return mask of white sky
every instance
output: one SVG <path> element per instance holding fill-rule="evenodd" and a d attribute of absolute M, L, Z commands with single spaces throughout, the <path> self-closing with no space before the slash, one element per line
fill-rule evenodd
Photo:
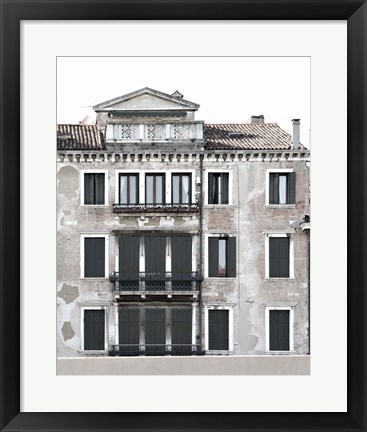
<path fill-rule="evenodd" d="M 246 123 L 252 115 L 264 114 L 266 122 L 278 123 L 283 129 L 292 134 L 292 118 L 301 118 L 301 142 L 308 145 L 310 126 L 310 57 L 57 57 L 57 123 L 79 123 L 86 115 L 91 113 L 91 106 L 142 88 L 147 87 L 170 94 L 177 90 L 184 95 L 184 99 L 200 104 L 195 119 L 203 120 L 207 123 Z"/>

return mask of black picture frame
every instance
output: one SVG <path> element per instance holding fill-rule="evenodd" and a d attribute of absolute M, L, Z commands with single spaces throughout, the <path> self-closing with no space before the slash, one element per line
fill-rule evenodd
<path fill-rule="evenodd" d="M 366 388 L 367 373 L 366 312 L 366 190 L 367 161 L 366 156 L 367 34 L 367 6 L 365 0 L 180 0 L 174 1 L 152 0 L 93 0 L 66 1 L 52 0 L 0 0 L 1 28 L 1 115 L 0 131 L 1 237 L 0 256 L 1 302 L 0 323 L 1 329 L 0 364 L 1 368 L 0 399 L 1 406 L 0 429 L 4 431 L 147 431 L 151 430 L 174 431 L 254 431 L 283 430 L 302 431 L 367 431 Z M 20 107 L 20 20 L 96 20 L 136 19 L 149 20 L 155 19 L 232 20 L 269 20 L 347 20 L 348 54 L 348 186 L 348 375 L 348 411 L 344 413 L 143 413 L 20 413 L 20 235 L 20 131 L 19 127 Z M 334 217 L 338 218 L 336 202 Z"/>

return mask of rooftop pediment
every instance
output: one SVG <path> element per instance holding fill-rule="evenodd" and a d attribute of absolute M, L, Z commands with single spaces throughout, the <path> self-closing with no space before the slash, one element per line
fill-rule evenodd
<path fill-rule="evenodd" d="M 146 87 L 140 90 L 106 101 L 94 106 L 93 109 L 97 112 L 130 111 L 196 111 L 199 107 L 199 105 L 183 99 L 178 91 L 171 95 L 157 91 Z"/>

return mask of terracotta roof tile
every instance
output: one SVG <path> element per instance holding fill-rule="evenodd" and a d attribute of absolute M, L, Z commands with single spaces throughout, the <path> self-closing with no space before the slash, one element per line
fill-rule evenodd
<path fill-rule="evenodd" d="M 104 145 L 102 141 L 102 137 L 96 125 L 68 124 L 59 124 L 57 127 L 57 150 L 104 150 Z"/>
<path fill-rule="evenodd" d="M 292 145 L 292 137 L 275 123 L 262 123 L 258 124 L 252 123 L 244 124 L 205 124 L 204 127 L 205 150 L 239 150 L 244 149 L 251 150 L 284 150 L 291 149 Z M 301 144 L 300 148 L 305 148 Z"/>

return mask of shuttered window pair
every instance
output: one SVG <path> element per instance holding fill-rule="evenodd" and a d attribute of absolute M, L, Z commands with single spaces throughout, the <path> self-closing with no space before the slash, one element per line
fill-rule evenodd
<path fill-rule="evenodd" d="M 208 204 L 229 204 L 229 173 L 208 173 Z"/>
<path fill-rule="evenodd" d="M 281 172 L 277 173 L 269 173 L 269 204 L 277 204 L 281 205 L 290 204 L 295 204 L 295 172 L 290 172 L 284 173 Z"/>
<path fill-rule="evenodd" d="M 84 176 L 84 205 L 105 205 L 105 173 L 85 173 Z"/>
<path fill-rule="evenodd" d="M 209 240 L 209 277 L 236 277 L 236 238 L 234 237 L 218 238 L 220 237 L 210 237 Z"/>

